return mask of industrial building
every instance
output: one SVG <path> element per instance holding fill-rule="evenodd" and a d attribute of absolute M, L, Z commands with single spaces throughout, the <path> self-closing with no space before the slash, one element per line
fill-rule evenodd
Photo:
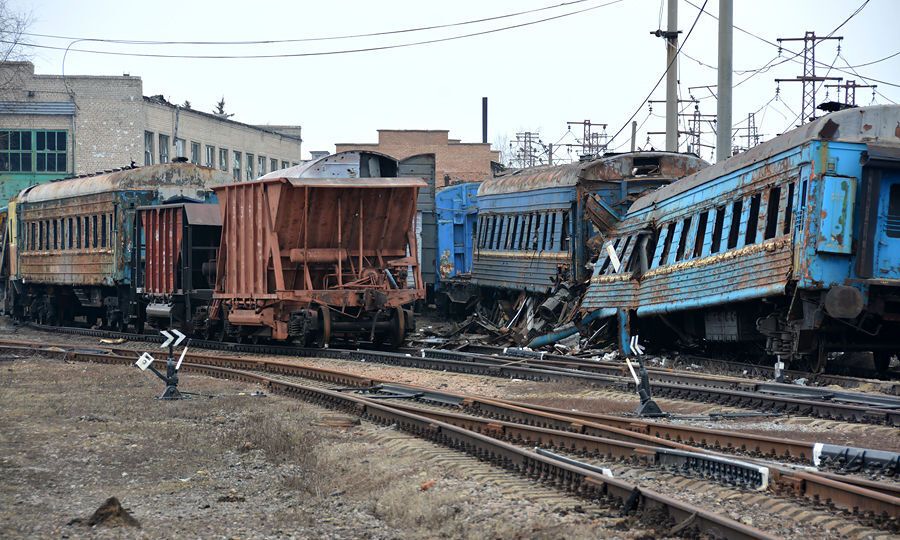
<path fill-rule="evenodd" d="M 450 139 L 448 130 L 402 130 L 380 129 L 378 133 L 378 143 L 336 143 L 336 152 L 359 150 L 376 152 L 388 155 L 402 161 L 411 157 L 426 154 L 434 154 L 436 184 L 438 188 L 452 183 L 478 181 L 482 181 L 492 177 L 492 163 L 496 163 L 500 160 L 499 152 L 491 149 L 491 143 L 464 143 L 457 139 Z"/>
<path fill-rule="evenodd" d="M 0 206 L 24 187 L 60 178 L 129 166 L 165 163 L 182 156 L 192 162 L 226 171 L 236 180 L 252 179 L 269 171 L 298 164 L 301 160 L 301 126 L 254 126 L 168 102 L 163 96 L 144 97 L 142 80 L 139 76 L 37 75 L 31 62 L 0 62 Z"/>

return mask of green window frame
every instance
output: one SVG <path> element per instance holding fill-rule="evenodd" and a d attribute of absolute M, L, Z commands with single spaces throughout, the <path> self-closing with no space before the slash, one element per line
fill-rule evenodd
<path fill-rule="evenodd" d="M 68 172 L 68 132 L 64 130 L 0 130 L 0 173 L 63 173 Z"/>

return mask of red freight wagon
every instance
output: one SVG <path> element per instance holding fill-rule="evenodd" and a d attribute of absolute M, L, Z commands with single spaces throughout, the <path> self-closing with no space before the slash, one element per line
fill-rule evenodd
<path fill-rule="evenodd" d="M 208 312 L 212 298 L 216 253 L 220 243 L 221 216 L 218 204 L 178 203 L 137 208 L 135 240 L 136 238 L 135 292 L 140 304 L 138 312 L 138 327 L 142 328 L 145 321 L 158 328 L 178 327 L 191 333 L 208 337 L 210 330 Z"/>
<path fill-rule="evenodd" d="M 387 340 L 399 346 L 407 330 L 413 328 L 412 312 L 406 308 L 425 294 L 420 271 L 413 223 L 418 192 L 426 183 L 416 178 L 278 178 L 216 187 L 224 224 L 217 263 L 212 319 L 222 320 L 225 338 L 274 338 L 324 346 L 336 335 L 379 342 Z M 407 287 L 409 273 L 413 277 L 414 288 Z"/>

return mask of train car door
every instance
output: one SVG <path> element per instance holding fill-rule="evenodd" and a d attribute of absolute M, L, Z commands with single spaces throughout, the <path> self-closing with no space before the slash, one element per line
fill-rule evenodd
<path fill-rule="evenodd" d="M 875 261 L 873 267 L 873 278 L 880 279 L 900 279 L 900 169 L 883 170 L 881 181 L 881 195 L 877 214 L 878 218 L 877 232 L 875 238 L 873 253 Z"/>
<path fill-rule="evenodd" d="M 870 145 L 864 157 L 863 178 L 863 200 L 860 209 L 862 235 L 857 263 L 857 273 L 861 278 L 882 279 L 900 279 L 900 149 L 891 147 L 881 147 Z"/>

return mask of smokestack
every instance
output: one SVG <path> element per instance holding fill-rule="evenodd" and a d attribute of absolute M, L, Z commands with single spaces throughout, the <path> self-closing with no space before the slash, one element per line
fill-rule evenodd
<path fill-rule="evenodd" d="M 488 98 L 483 96 L 482 101 L 482 142 L 487 144 L 488 140 Z"/>

